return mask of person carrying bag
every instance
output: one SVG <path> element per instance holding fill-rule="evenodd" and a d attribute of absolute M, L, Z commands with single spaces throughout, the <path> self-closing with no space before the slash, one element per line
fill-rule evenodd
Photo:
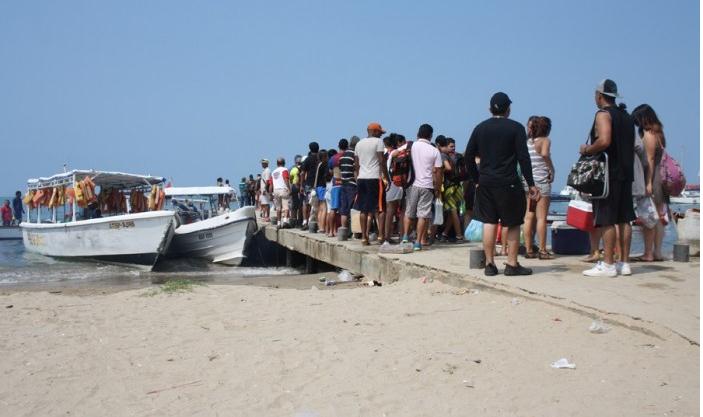
<path fill-rule="evenodd" d="M 578 161 L 572 167 L 567 179 L 567 184 L 576 190 L 583 194 L 588 194 L 591 199 L 602 199 L 607 198 L 609 191 L 609 180 L 608 157 L 607 153 L 601 152 L 594 155 L 581 155 Z"/>

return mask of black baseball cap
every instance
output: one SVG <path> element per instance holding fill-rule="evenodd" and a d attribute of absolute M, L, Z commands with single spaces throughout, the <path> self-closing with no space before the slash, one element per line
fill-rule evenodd
<path fill-rule="evenodd" d="M 596 91 L 604 95 L 616 98 L 622 97 L 618 94 L 617 84 L 613 80 L 609 79 L 604 79 L 597 85 Z"/>
<path fill-rule="evenodd" d="M 504 113 L 508 108 L 512 102 L 508 96 L 508 95 L 502 92 L 497 92 L 491 97 L 490 104 L 491 109 L 495 112 L 500 113 Z"/>

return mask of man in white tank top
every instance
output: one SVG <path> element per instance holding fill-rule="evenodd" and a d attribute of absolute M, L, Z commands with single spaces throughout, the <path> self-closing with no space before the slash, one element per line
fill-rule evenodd
<path fill-rule="evenodd" d="M 271 175 L 273 186 L 273 197 L 277 212 L 277 217 L 282 227 L 286 227 L 289 222 L 289 200 L 291 192 L 289 171 L 285 166 L 285 159 L 280 156 L 277 160 L 277 167 Z"/>

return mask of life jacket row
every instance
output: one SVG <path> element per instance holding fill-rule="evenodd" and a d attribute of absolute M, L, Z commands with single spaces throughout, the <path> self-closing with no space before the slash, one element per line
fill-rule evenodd
<path fill-rule="evenodd" d="M 126 196 L 117 188 L 103 188 L 97 196 L 95 192 L 95 185 L 89 176 L 82 180 L 75 183 L 75 187 L 58 186 L 28 191 L 23 199 L 24 204 L 30 209 L 36 208 L 40 206 L 51 208 L 59 207 L 67 204 L 73 204 L 74 200 L 79 207 L 84 208 L 96 201 L 103 212 L 127 212 L 127 205 Z M 159 210 L 163 209 L 166 196 L 162 188 L 154 184 L 147 198 L 141 190 L 132 191 L 130 197 L 130 207 L 132 213 Z"/>

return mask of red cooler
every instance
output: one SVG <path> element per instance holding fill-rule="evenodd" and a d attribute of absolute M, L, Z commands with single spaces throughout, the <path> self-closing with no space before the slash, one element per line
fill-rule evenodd
<path fill-rule="evenodd" d="M 566 223 L 575 228 L 584 231 L 589 231 L 594 230 L 594 219 L 592 203 L 580 200 L 570 200 L 567 211 Z"/>

